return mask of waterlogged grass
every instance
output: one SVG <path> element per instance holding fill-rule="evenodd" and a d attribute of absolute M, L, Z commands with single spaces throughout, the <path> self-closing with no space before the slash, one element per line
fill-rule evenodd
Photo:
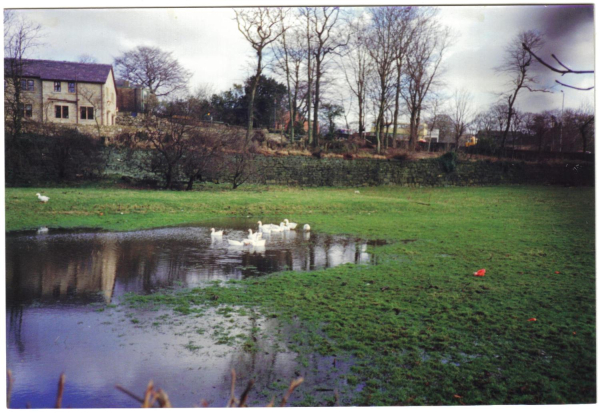
<path fill-rule="evenodd" d="M 413 189 L 392 187 L 362 188 L 357 195 L 353 189 L 299 189 L 250 187 L 242 191 L 202 191 L 186 193 L 92 189 L 6 189 L 6 229 L 34 228 L 39 226 L 92 227 L 121 230 L 180 224 L 227 216 L 288 218 L 322 232 L 355 234 L 365 238 L 390 240 L 387 245 L 371 248 L 377 255 L 378 266 L 347 265 L 315 272 L 288 272 L 181 292 L 129 297 L 132 304 L 142 305 L 166 304 L 188 317 L 201 314 L 206 305 L 216 306 L 224 316 L 240 309 L 253 310 L 296 326 L 290 347 L 307 348 L 325 355 L 352 354 L 357 362 L 347 380 L 349 388 L 363 384 L 351 402 L 368 405 L 421 405 L 559 403 L 594 403 L 596 399 L 595 355 L 594 188 L 514 187 Z M 224 341 L 237 341 L 253 352 L 251 340 L 226 335 L 227 330 L 211 332 Z M 36 203 L 36 191 L 51 197 L 49 204 Z M 472 272 L 485 267 L 486 277 L 474 277 Z M 310 405 L 310 396 L 306 394 L 301 403 Z"/>

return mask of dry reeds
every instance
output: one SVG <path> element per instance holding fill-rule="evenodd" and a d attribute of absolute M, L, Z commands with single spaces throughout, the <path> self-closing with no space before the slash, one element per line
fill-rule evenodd
<path fill-rule="evenodd" d="M 155 407 L 162 407 L 160 408 L 172 407 L 166 392 L 162 389 L 154 390 L 153 382 L 151 380 L 148 385 L 143 398 L 139 397 L 132 392 L 119 385 L 116 388 L 140 403 L 142 408 Z M 230 408 L 248 407 L 247 400 L 249 393 L 255 382 L 253 379 L 250 380 L 238 400 L 235 395 L 235 387 L 237 377 L 234 368 L 231 371 L 231 388 L 230 397 L 225 407 Z M 279 406 L 284 407 L 287 403 L 292 392 L 305 380 L 301 377 L 292 381 Z M 202 407 L 209 407 L 208 402 L 203 398 L 200 403 Z M 274 407 L 274 399 L 265 407 Z M 337 391 L 336 393 L 336 402 L 337 400 Z"/>

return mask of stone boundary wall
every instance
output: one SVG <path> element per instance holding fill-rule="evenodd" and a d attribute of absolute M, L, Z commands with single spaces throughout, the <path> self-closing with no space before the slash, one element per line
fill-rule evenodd
<path fill-rule="evenodd" d="M 416 187 L 515 184 L 542 184 L 580 186 L 594 186 L 594 165 L 590 163 L 561 163 L 545 164 L 503 161 L 494 162 L 488 161 L 459 161 L 454 172 L 446 173 L 438 159 L 429 159 L 416 161 L 374 160 L 364 159 L 350 160 L 326 158 L 322 159 L 297 156 L 293 157 L 269 158 L 262 157 L 257 160 L 261 173 L 254 179 L 255 183 L 285 185 L 316 186 L 367 186 L 391 184 Z"/>
<path fill-rule="evenodd" d="M 519 161 L 459 161 L 454 172 L 446 172 L 438 159 L 428 159 L 416 161 L 405 161 L 362 159 L 348 160 L 336 158 L 319 158 L 300 156 L 273 157 L 257 156 L 255 161 L 258 172 L 249 182 L 259 184 L 316 187 L 324 186 L 339 187 L 352 187 L 386 185 L 396 185 L 416 187 L 516 184 L 584 186 L 594 186 L 594 163 L 554 163 L 550 164 L 530 163 Z M 141 167 L 148 157 L 146 151 L 137 151 L 129 158 L 124 151 L 112 149 L 107 159 L 107 167 L 105 173 L 117 174 L 136 179 L 161 180 L 160 175 L 143 172 Z"/>

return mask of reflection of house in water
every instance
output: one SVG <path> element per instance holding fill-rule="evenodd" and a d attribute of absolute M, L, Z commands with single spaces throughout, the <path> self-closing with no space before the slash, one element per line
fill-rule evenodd
<path fill-rule="evenodd" d="M 81 298 L 85 297 L 85 301 L 97 301 L 97 293 L 101 293 L 105 302 L 111 302 L 115 283 L 118 255 L 115 246 L 117 240 L 105 239 L 101 240 L 87 239 L 83 242 L 79 241 L 51 240 L 51 237 L 43 236 L 46 240 L 40 242 L 40 237 L 35 237 L 28 238 L 16 245 L 11 242 L 7 242 L 7 265 L 6 274 L 7 300 L 18 302 L 36 300 L 46 301 L 64 298 L 68 296 Z M 65 260 L 65 251 L 68 251 L 69 258 Z"/>
<path fill-rule="evenodd" d="M 304 271 L 330 267 L 346 263 L 368 263 L 372 258 L 365 251 L 365 243 L 348 237 L 313 234 L 307 239 L 300 233 L 292 232 L 268 236 L 267 247 L 259 249 L 245 248 L 229 249 L 226 242 L 210 243 L 210 237 L 203 234 L 204 229 L 194 228 L 171 228 L 158 230 L 121 233 L 48 234 L 33 236 L 7 236 L 7 290 L 9 303 L 29 302 L 39 300 L 48 302 L 61 301 L 67 296 L 70 301 L 89 302 L 98 301 L 99 297 L 107 303 L 128 292 L 147 293 L 174 286 L 193 287 L 217 280 L 241 279 L 284 270 Z M 233 236 L 242 236 L 241 231 Z"/>

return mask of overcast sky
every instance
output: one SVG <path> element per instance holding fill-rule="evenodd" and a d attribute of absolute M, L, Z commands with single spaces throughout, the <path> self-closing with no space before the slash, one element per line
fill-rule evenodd
<path fill-rule="evenodd" d="M 118 54 L 139 45 L 157 46 L 172 53 L 182 65 L 194 73 L 191 83 L 192 88 L 201 84 L 212 84 L 216 92 L 224 90 L 236 83 L 241 83 L 250 73 L 252 50 L 237 29 L 232 8 L 167 8 L 129 9 L 31 9 L 18 12 L 43 26 L 45 45 L 34 52 L 31 58 L 76 61 L 81 54 L 92 54 L 100 63 L 111 63 Z M 477 106 L 483 110 L 498 99 L 497 93 L 503 91 L 506 79 L 492 70 L 501 63 L 507 43 L 522 30 L 534 29 L 544 33 L 546 42 L 541 55 L 551 61 L 552 52 L 571 68 L 594 69 L 594 27 L 593 6 L 478 6 L 440 6 L 441 23 L 451 27 L 455 36 L 444 63 L 446 69 L 443 78 L 449 95 L 454 88 L 466 87 L 472 93 Z M 565 90 L 565 108 L 580 106 L 582 102 L 593 103 L 593 93 L 570 90 L 555 84 L 555 79 L 577 86 L 593 86 L 593 75 L 569 75 L 562 78 L 557 74 L 544 70 L 539 73 L 543 85 L 555 93 L 531 93 L 524 90 L 518 99 L 518 106 L 524 111 L 539 111 L 549 109 L 560 109 L 562 101 L 561 89 Z M 11 1 L 8 7 L 23 7 L 24 2 Z M 61 7 L 68 6 L 70 2 L 60 2 Z M 155 4 L 169 4 L 163 1 Z"/>

